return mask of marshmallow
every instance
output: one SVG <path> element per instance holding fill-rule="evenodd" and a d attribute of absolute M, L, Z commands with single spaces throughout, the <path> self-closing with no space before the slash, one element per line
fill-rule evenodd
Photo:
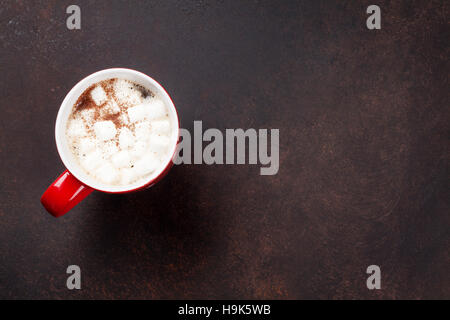
<path fill-rule="evenodd" d="M 118 176 L 117 170 L 108 162 L 105 162 L 101 167 L 96 170 L 96 175 L 99 179 L 105 183 L 110 184 L 116 180 L 117 180 Z"/>
<path fill-rule="evenodd" d="M 127 113 L 122 113 L 120 116 L 119 120 L 125 125 L 129 124 L 129 119 Z"/>
<path fill-rule="evenodd" d="M 142 99 L 142 94 L 136 87 L 132 82 L 122 79 L 117 79 L 114 84 L 115 95 L 119 101 L 125 104 L 134 105 L 136 105 L 142 102 L 143 98 Z"/>
<path fill-rule="evenodd" d="M 135 122 L 143 120 L 148 117 L 151 109 L 151 107 L 149 104 L 145 103 L 146 104 L 140 104 L 133 107 L 128 108 L 128 110 L 127 110 L 130 121 L 134 123 Z"/>
<path fill-rule="evenodd" d="M 124 168 L 120 170 L 121 178 L 121 184 L 124 185 L 131 183 L 138 177 L 138 175 L 137 171 L 133 168 Z"/>
<path fill-rule="evenodd" d="M 164 104 L 160 99 L 156 98 L 149 98 L 151 99 L 146 99 L 146 104 L 148 104 L 150 108 L 149 114 L 148 115 L 148 119 L 152 120 L 155 119 L 161 118 L 166 116 L 167 112 L 166 108 Z"/>
<path fill-rule="evenodd" d="M 81 117 L 86 123 L 90 124 L 94 122 L 95 112 L 95 108 L 87 108 L 89 109 L 84 109 L 79 112 L 81 116 Z"/>
<path fill-rule="evenodd" d="M 111 159 L 113 164 L 116 168 L 121 168 L 130 167 L 130 160 L 131 162 L 130 156 L 128 151 L 124 150 L 113 155 Z"/>
<path fill-rule="evenodd" d="M 77 137 L 83 137 L 87 135 L 87 132 L 85 124 L 82 120 L 78 119 L 73 119 L 73 120 L 69 122 L 69 125 L 67 131 L 67 135 L 74 138 Z"/>
<path fill-rule="evenodd" d="M 103 88 L 99 85 L 98 84 L 91 92 L 91 97 L 96 104 L 97 105 L 101 105 L 107 101 L 107 97 L 106 93 Z"/>
<path fill-rule="evenodd" d="M 109 140 L 115 137 L 116 133 L 116 128 L 113 122 L 111 121 L 99 121 L 94 124 L 94 131 L 98 139 L 104 141 Z"/>
<path fill-rule="evenodd" d="M 141 122 L 136 124 L 135 127 L 135 135 L 138 140 L 148 140 L 150 136 L 151 132 L 151 127 L 149 122 L 147 121 L 143 122 Z"/>
<path fill-rule="evenodd" d="M 100 109 L 100 112 L 101 116 L 110 115 L 116 114 L 120 112 L 121 110 L 119 106 L 115 100 L 110 100 L 105 106 Z"/>
<path fill-rule="evenodd" d="M 143 141 L 137 141 L 130 151 L 132 157 L 136 158 L 140 158 L 147 150 L 147 143 Z"/>
<path fill-rule="evenodd" d="M 169 133 L 170 131 L 170 122 L 167 120 L 156 120 L 151 122 L 151 127 L 153 132 L 162 133 Z"/>
<path fill-rule="evenodd" d="M 125 149 L 132 146 L 135 143 L 135 139 L 131 131 L 127 128 L 123 128 L 120 130 L 119 139 L 119 144 L 122 149 Z"/>
<path fill-rule="evenodd" d="M 115 141 L 109 141 L 101 144 L 100 143 L 100 148 L 103 155 L 105 159 L 108 159 L 119 151 Z"/>
<path fill-rule="evenodd" d="M 153 152 L 158 153 L 160 153 L 165 152 L 170 144 L 170 140 L 169 137 L 162 135 L 152 134 L 150 137 L 149 142 L 150 148 Z"/>
<path fill-rule="evenodd" d="M 91 138 L 83 138 L 79 140 L 79 149 L 80 155 L 85 155 L 91 151 L 95 150 L 96 144 Z"/>
<path fill-rule="evenodd" d="M 93 171 L 102 165 L 103 161 L 102 155 L 98 151 L 94 151 L 92 152 L 85 155 L 87 156 L 82 157 L 81 162 L 82 166 L 89 172 Z"/>
<path fill-rule="evenodd" d="M 152 153 L 148 152 L 140 159 L 135 163 L 135 167 L 136 171 L 139 175 L 144 175 L 148 174 L 152 172 L 156 169 L 159 164 L 158 160 Z"/>

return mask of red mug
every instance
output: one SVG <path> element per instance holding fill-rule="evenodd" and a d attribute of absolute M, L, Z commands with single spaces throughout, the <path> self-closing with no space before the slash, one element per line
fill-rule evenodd
<path fill-rule="evenodd" d="M 125 193 L 137 191 L 150 187 L 162 179 L 172 167 L 179 136 L 179 118 L 175 107 L 169 95 L 160 84 L 150 77 L 140 72 L 134 70 L 123 68 L 115 68 L 99 71 L 85 78 L 75 85 L 67 95 L 61 105 L 57 116 L 55 128 L 55 136 L 58 153 L 66 169 L 47 189 L 41 197 L 41 202 L 48 212 L 55 217 L 60 217 L 70 210 L 94 190 L 109 193 Z M 117 186 L 105 185 L 88 175 L 78 164 L 69 148 L 65 133 L 66 125 L 75 103 L 79 97 L 87 88 L 96 83 L 110 78 L 119 78 L 129 80 L 143 86 L 151 91 L 164 102 L 167 107 L 170 120 L 177 125 L 172 131 L 170 141 L 171 141 L 170 152 L 162 162 L 161 166 L 150 175 L 144 182 L 140 181 L 131 185 L 121 186 Z"/>

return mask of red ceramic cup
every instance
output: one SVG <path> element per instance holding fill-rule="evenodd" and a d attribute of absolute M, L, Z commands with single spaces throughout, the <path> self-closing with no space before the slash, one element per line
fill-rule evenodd
<path fill-rule="evenodd" d="M 41 198 L 41 202 L 48 212 L 54 216 L 59 217 L 65 214 L 94 190 L 109 193 L 127 193 L 150 187 L 163 178 L 173 165 L 172 161 L 174 157 L 179 136 L 179 121 L 176 109 L 171 99 L 162 86 L 150 77 L 140 72 L 134 70 L 122 68 L 115 68 L 100 71 L 93 74 L 80 81 L 67 95 L 62 103 L 57 116 L 55 128 L 55 134 L 57 149 L 62 161 L 67 169 L 54 181 L 44 193 Z M 171 135 L 171 139 L 170 152 L 162 162 L 160 167 L 152 173 L 146 181 L 124 186 L 115 186 L 105 185 L 89 176 L 78 164 L 69 148 L 65 133 L 67 122 L 73 107 L 78 98 L 88 87 L 97 82 L 113 78 L 120 78 L 132 81 L 143 86 L 151 91 L 164 102 L 168 110 L 171 122 L 177 124 L 173 129 Z"/>

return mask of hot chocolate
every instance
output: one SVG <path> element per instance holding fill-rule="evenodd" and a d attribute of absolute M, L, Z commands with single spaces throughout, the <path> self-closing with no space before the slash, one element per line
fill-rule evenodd
<path fill-rule="evenodd" d="M 176 124 L 171 123 L 167 108 L 161 99 L 156 96 L 149 90 L 133 82 L 123 79 L 115 78 L 99 82 L 86 89 L 75 103 L 66 128 L 66 137 L 72 153 L 86 173 L 102 183 L 108 185 L 119 186 L 131 184 L 145 179 L 162 165 L 162 159 L 166 158 L 170 148 L 170 138 Z"/>

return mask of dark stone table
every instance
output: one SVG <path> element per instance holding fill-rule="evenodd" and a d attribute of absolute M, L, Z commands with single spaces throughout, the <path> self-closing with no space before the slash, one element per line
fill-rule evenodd
<path fill-rule="evenodd" d="M 109 1 L 76 1 L 82 12 L 82 30 L 67 30 L 66 23 L 68 1 L 0 1 L 0 166 L 0 298 L 90 299 L 131 298 L 161 299 L 174 298 L 367 299 L 450 298 L 449 131 L 449 30 L 448 25 L 449 3 L 445 1 L 377 1 L 382 11 L 382 30 L 367 30 L 366 25 L 368 1 Z M 88 74 L 110 67 L 131 67 L 153 76 L 169 91 L 179 111 L 183 128 L 193 130 L 193 120 L 203 120 L 203 128 L 278 128 L 280 132 L 280 170 L 276 176 L 260 176 L 258 165 L 177 165 L 162 182 L 144 192 L 126 195 L 93 194 L 66 216 L 56 220 L 44 211 L 38 200 L 45 189 L 64 169 L 57 153 L 54 138 L 54 124 L 59 105 L 70 88 Z M 66 268 L 73 263 L 82 269 L 82 290 L 66 289 Z M 373 264 L 381 266 L 381 290 L 366 289 L 366 267 Z"/>

